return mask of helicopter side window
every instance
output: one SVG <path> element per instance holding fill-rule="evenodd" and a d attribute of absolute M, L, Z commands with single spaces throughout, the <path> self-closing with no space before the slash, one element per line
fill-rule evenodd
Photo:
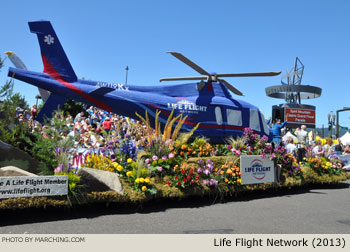
<path fill-rule="evenodd" d="M 249 125 L 250 125 L 249 127 L 254 130 L 256 131 L 260 131 L 260 128 L 259 115 L 258 111 L 254 109 L 250 109 L 250 118 Z"/>
<path fill-rule="evenodd" d="M 215 107 L 215 111 L 216 121 L 218 125 L 222 125 L 223 121 L 221 109 L 220 107 Z"/>
<path fill-rule="evenodd" d="M 260 114 L 262 119 L 264 131 L 265 134 L 269 135 L 269 128 L 265 122 L 265 120 L 264 116 L 261 112 L 260 110 Z"/>
<path fill-rule="evenodd" d="M 228 125 L 233 125 L 242 126 L 242 112 L 239 110 L 226 109 L 227 117 L 227 121 Z"/>

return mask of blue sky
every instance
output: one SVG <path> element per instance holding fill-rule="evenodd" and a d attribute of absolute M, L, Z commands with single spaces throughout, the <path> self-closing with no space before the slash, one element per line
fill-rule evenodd
<path fill-rule="evenodd" d="M 125 66 L 129 66 L 128 84 L 143 85 L 167 85 L 159 82 L 160 77 L 194 76 L 198 73 L 165 52 L 177 50 L 209 72 L 225 73 L 244 72 L 282 71 L 282 75 L 294 65 L 295 57 L 299 57 L 305 66 L 302 84 L 318 86 L 323 89 L 321 97 L 305 102 L 316 107 L 316 126 L 327 125 L 327 114 L 349 105 L 350 39 L 350 1 L 342 0 L 317 1 L 313 0 L 276 1 L 240 0 L 195 1 L 185 0 L 168 1 L 162 0 L 139 1 L 135 0 L 121 1 L 73 1 L 69 0 L 53 1 L 36 1 L 2 0 L 0 20 L 1 33 L 0 52 L 15 51 L 31 71 L 42 71 L 43 67 L 36 35 L 30 33 L 27 22 L 41 19 L 50 20 L 78 77 L 102 81 L 125 82 Z M 229 82 L 245 94 L 244 100 L 258 106 L 268 118 L 271 114 L 271 107 L 285 101 L 266 97 L 265 92 L 266 87 L 280 84 L 281 75 L 273 77 L 241 78 L 226 78 Z M 25 96 L 30 105 L 35 103 L 35 96 L 38 92 L 34 86 L 15 80 L 15 90 Z M 342 125 L 350 127 L 350 112 L 341 113 L 340 121 Z M 7 68 L 12 64 L 6 59 L 5 66 L 0 74 L 0 85 L 7 79 Z"/>

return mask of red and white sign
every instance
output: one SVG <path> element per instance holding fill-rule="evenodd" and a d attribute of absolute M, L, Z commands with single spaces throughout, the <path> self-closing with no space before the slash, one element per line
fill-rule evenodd
<path fill-rule="evenodd" d="M 307 124 L 315 124 L 316 120 L 316 112 L 317 111 L 308 109 L 290 108 L 285 108 L 285 113 L 284 118 L 288 123 Z"/>

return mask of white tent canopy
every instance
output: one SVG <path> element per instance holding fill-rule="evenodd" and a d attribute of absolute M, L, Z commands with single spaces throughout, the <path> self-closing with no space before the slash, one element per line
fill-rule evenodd
<path fill-rule="evenodd" d="M 346 132 L 340 139 L 343 145 L 350 145 L 350 133 L 348 132 Z"/>
<path fill-rule="evenodd" d="M 282 138 L 283 141 L 285 142 L 290 138 L 294 139 L 293 140 L 293 141 L 298 139 L 297 138 L 297 137 L 293 135 L 289 130 Z"/>

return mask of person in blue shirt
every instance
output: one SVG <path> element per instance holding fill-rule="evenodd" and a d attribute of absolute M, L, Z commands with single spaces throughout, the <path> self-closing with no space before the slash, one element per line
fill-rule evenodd
<path fill-rule="evenodd" d="M 286 125 L 287 121 L 286 121 L 282 123 L 281 123 L 280 119 L 276 119 L 276 123 L 272 126 L 271 130 L 272 130 L 273 137 L 273 141 L 277 146 L 280 142 L 281 138 L 281 129 Z"/>

